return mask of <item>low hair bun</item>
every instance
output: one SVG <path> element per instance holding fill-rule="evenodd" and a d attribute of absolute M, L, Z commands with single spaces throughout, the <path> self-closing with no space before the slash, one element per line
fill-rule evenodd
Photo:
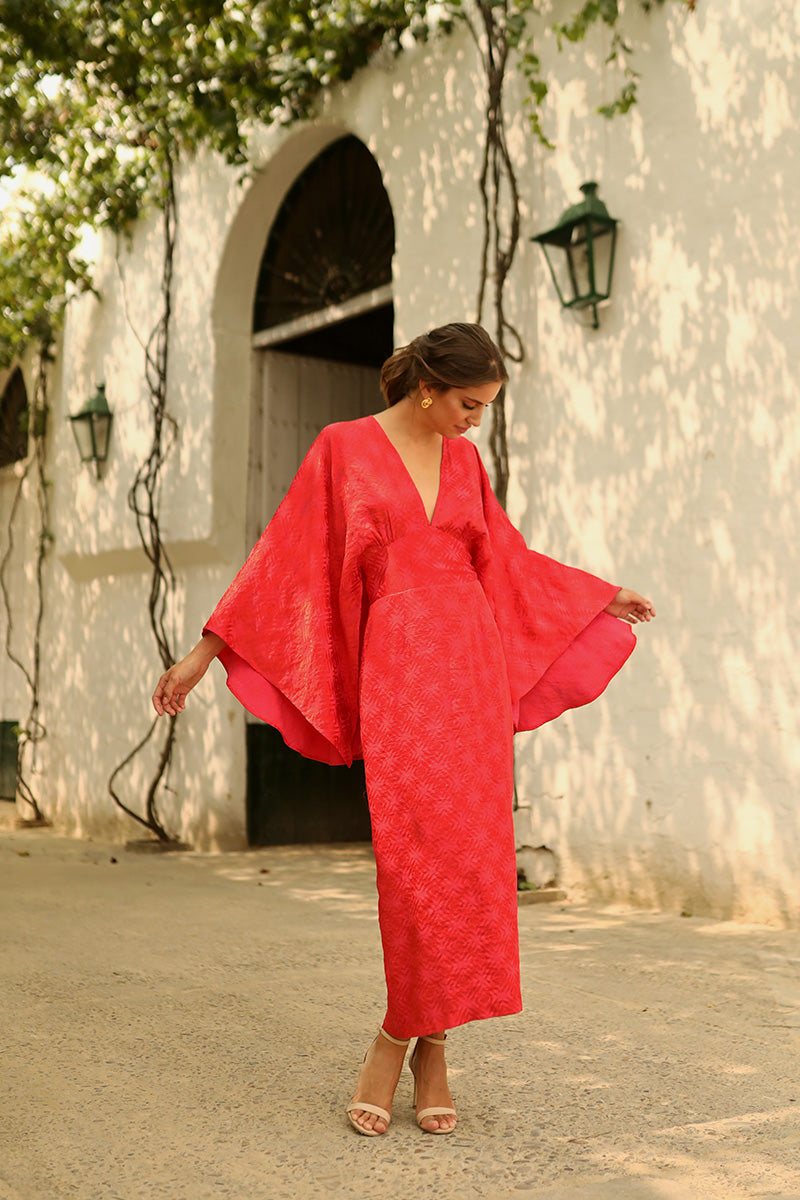
<path fill-rule="evenodd" d="M 380 384 L 387 406 L 391 407 L 413 392 L 423 379 L 434 391 L 445 391 L 451 388 L 493 382 L 506 383 L 508 376 L 501 353 L 485 329 L 478 324 L 452 323 L 434 329 L 417 337 L 408 345 L 398 348 L 382 366 Z"/>

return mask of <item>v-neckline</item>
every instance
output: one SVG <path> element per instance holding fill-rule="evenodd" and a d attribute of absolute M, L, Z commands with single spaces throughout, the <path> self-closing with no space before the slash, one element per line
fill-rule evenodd
<path fill-rule="evenodd" d="M 442 438 L 441 453 L 439 467 L 439 481 L 436 496 L 430 517 L 426 508 L 424 499 L 398 449 L 383 426 L 377 419 L 374 414 L 370 414 L 371 418 L 380 431 L 384 438 L 396 457 L 412 488 L 417 497 L 428 526 L 432 526 L 438 509 L 442 491 L 442 483 L 445 460 L 445 446 L 446 438 Z"/>

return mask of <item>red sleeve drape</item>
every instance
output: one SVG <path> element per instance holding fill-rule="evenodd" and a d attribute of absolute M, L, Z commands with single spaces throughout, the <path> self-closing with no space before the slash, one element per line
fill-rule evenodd
<path fill-rule="evenodd" d="M 476 449 L 481 485 L 486 538 L 478 553 L 477 571 L 493 609 L 505 651 L 516 731 L 531 730 L 560 715 L 564 710 L 587 704 L 599 696 L 632 652 L 636 639 L 628 624 L 603 612 L 618 590 L 617 586 L 529 549 L 519 531 L 514 527 L 494 495 L 487 473 Z"/>
<path fill-rule="evenodd" d="M 349 764 L 361 754 L 358 736 L 358 651 L 362 617 L 362 586 L 355 548 L 349 543 L 340 487 L 332 487 L 330 439 L 325 429 L 312 445 L 280 507 L 205 626 L 227 643 L 219 657 L 227 671 L 229 688 L 251 713 L 279 729 L 288 745 L 308 757 L 331 764 Z"/>

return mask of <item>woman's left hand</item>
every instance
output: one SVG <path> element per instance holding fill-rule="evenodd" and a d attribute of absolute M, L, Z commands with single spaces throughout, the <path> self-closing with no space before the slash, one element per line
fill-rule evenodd
<path fill-rule="evenodd" d="M 611 615 L 622 619 L 632 624 L 652 620 L 656 615 L 654 606 L 652 602 L 635 591 L 623 588 L 619 590 L 612 601 L 604 611 Z"/>

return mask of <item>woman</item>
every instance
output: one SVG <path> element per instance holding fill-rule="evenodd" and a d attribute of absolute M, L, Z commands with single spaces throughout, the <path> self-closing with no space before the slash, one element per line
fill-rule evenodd
<path fill-rule="evenodd" d="M 152 699 L 157 712 L 176 716 L 215 655 L 225 664 L 229 686 L 250 711 L 278 728 L 288 745 L 317 760 L 340 764 L 364 757 L 375 857 L 388 1006 L 378 1035 L 365 1056 L 347 1116 L 359 1133 L 377 1137 L 389 1127 L 392 1100 L 410 1038 L 418 1037 L 411 1059 L 418 1124 L 426 1133 L 449 1134 L 457 1124 L 444 1061 L 445 1030 L 466 1022 L 520 1011 L 515 846 L 512 818 L 513 731 L 532 728 L 598 696 L 634 647 L 631 625 L 656 615 L 650 600 L 528 550 L 496 500 L 474 443 L 461 435 L 476 427 L 508 379 L 500 352 L 481 326 L 456 323 L 434 330 L 394 353 L 381 370 L 385 413 L 327 427 L 314 442 L 280 508 L 209 620 L 198 646 L 162 676 Z"/>

